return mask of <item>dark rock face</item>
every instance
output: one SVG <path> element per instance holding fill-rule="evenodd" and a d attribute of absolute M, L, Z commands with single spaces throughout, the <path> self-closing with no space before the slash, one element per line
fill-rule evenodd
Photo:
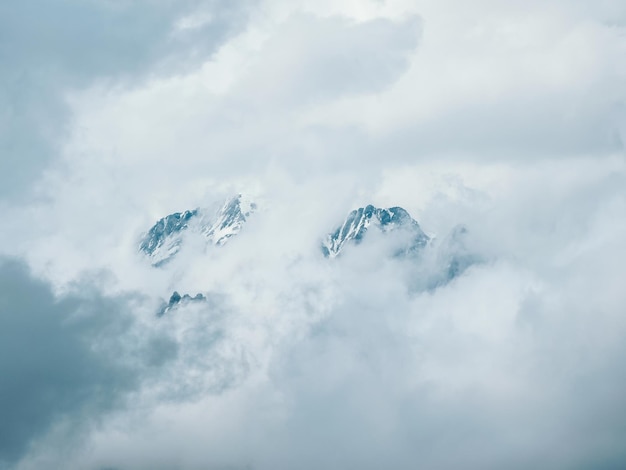
<path fill-rule="evenodd" d="M 239 233 L 250 214 L 256 210 L 256 205 L 245 200 L 240 194 L 224 202 L 224 205 L 215 213 L 206 209 L 197 209 L 174 213 L 159 220 L 145 235 L 140 242 L 138 250 L 147 256 L 155 267 L 163 266 L 173 258 L 180 250 L 183 244 L 185 232 L 192 232 L 200 235 L 206 239 L 206 243 L 220 246 L 227 242 L 231 237 Z"/>
<path fill-rule="evenodd" d="M 198 213 L 197 209 L 190 211 L 178 212 L 167 216 L 157 221 L 155 225 L 151 228 L 142 240 L 140 244 L 140 251 L 151 257 L 170 240 L 169 252 L 177 252 L 180 246 L 181 239 L 174 236 L 188 228 L 190 219 L 197 217 Z"/>
<path fill-rule="evenodd" d="M 203 294 L 199 293 L 193 297 L 188 294 L 184 294 L 182 297 L 177 291 L 174 291 L 170 298 L 168 303 L 163 302 L 163 303 L 157 314 L 158 316 L 162 316 L 170 311 L 175 309 L 180 306 L 188 304 L 194 302 L 205 302 L 207 299 Z"/>
<path fill-rule="evenodd" d="M 425 247 L 430 239 L 421 229 L 417 221 L 411 218 L 408 212 L 400 207 L 392 207 L 387 209 L 377 208 L 372 205 L 368 205 L 350 212 L 342 225 L 326 237 L 322 244 L 322 250 L 325 256 L 332 258 L 338 256 L 347 243 L 357 244 L 361 242 L 369 230 L 374 227 L 384 233 L 395 231 L 403 231 L 409 233 L 409 242 L 404 246 L 398 249 L 397 256 L 414 253 Z"/>
<path fill-rule="evenodd" d="M 470 266 L 483 263 L 482 257 L 468 247 L 468 238 L 470 235 L 469 230 L 463 225 L 456 225 L 441 245 L 439 252 L 439 256 L 440 264 L 446 268 L 440 284 L 444 284 L 462 275 Z"/>
<path fill-rule="evenodd" d="M 448 236 L 441 240 L 431 239 L 421 228 L 418 222 L 402 207 L 378 208 L 371 204 L 351 211 L 340 225 L 322 241 L 321 248 L 325 258 L 336 258 L 348 246 L 357 246 L 367 238 L 376 243 L 376 237 L 366 235 L 378 232 L 382 250 L 378 254 L 409 261 L 414 271 L 414 286 L 415 290 L 434 289 L 447 284 L 464 273 L 470 266 L 484 262 L 475 250 L 468 248 L 468 229 L 461 225 L 455 227 Z M 178 253 L 187 236 L 194 236 L 206 241 L 207 245 L 221 246 L 240 232 L 250 214 L 256 210 L 256 205 L 238 196 L 230 199 L 216 212 L 198 209 L 171 214 L 159 220 L 146 234 L 139 245 L 139 250 L 152 260 L 152 266 L 160 266 L 168 262 Z M 200 293 L 194 296 L 187 294 L 182 295 L 175 291 L 167 302 L 163 302 L 158 312 L 159 316 L 188 304 L 207 301 L 206 297 Z"/>

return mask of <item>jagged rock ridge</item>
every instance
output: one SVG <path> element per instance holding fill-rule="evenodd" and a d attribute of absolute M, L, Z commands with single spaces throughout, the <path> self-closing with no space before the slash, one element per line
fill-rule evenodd
<path fill-rule="evenodd" d="M 146 234 L 142 239 L 139 246 L 139 250 L 149 257 L 154 266 L 160 266 L 171 260 L 181 249 L 184 233 L 190 231 L 202 234 L 208 243 L 220 246 L 227 242 L 229 238 L 239 233 L 246 221 L 248 216 L 255 211 L 256 205 L 242 197 L 242 195 L 238 195 L 228 200 L 216 213 L 206 209 L 197 209 L 171 214 L 159 220 Z"/>
<path fill-rule="evenodd" d="M 370 227 L 374 227 L 385 233 L 397 230 L 406 231 L 409 235 L 409 242 L 398 250 L 397 255 L 413 253 L 418 251 L 426 246 L 430 239 L 421 229 L 417 221 L 412 218 L 407 211 L 400 207 L 393 207 L 385 209 L 377 208 L 371 205 L 359 208 L 350 212 L 344 222 L 332 233 L 328 235 L 322 243 L 322 250 L 325 256 L 332 258 L 337 256 L 348 243 L 360 244 Z"/>
<path fill-rule="evenodd" d="M 350 212 L 343 223 L 323 239 L 321 248 L 325 257 L 336 258 L 348 245 L 359 245 L 373 230 L 383 234 L 384 242 L 388 255 L 414 260 L 419 274 L 416 289 L 434 289 L 444 285 L 461 275 L 467 268 L 483 261 L 468 246 L 468 229 L 462 225 L 456 226 L 447 237 L 440 241 L 430 238 L 406 210 L 400 207 L 382 208 L 368 205 Z M 240 232 L 250 214 L 255 211 L 256 205 L 238 196 L 228 200 L 217 212 L 199 209 L 171 214 L 161 219 L 149 230 L 140 243 L 140 250 L 150 258 L 154 266 L 159 266 L 167 262 L 180 251 L 186 232 L 193 232 L 208 244 L 220 246 Z M 201 294 L 192 297 L 174 292 L 168 303 L 164 302 L 157 315 L 162 315 L 182 305 L 208 300 Z"/>
<path fill-rule="evenodd" d="M 203 302 L 207 300 L 203 294 L 199 293 L 193 297 L 188 294 L 184 294 L 182 297 L 177 291 L 174 291 L 167 303 L 163 302 L 163 303 L 157 314 L 158 316 L 162 316 L 168 312 L 182 305 L 185 305 L 194 302 Z"/>

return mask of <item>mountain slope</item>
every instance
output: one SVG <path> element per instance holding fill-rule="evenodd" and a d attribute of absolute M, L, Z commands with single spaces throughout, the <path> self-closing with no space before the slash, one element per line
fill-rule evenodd
<path fill-rule="evenodd" d="M 255 211 L 256 205 L 248 201 L 240 194 L 226 201 L 222 207 L 215 213 L 206 209 L 197 209 L 171 214 L 157 221 L 153 227 L 142 238 L 139 245 L 139 250 L 147 256 L 155 267 L 163 265 L 172 259 L 180 250 L 182 246 L 185 232 L 192 232 L 202 234 L 208 244 L 221 246 L 230 238 L 240 232 L 249 215 Z"/>
<path fill-rule="evenodd" d="M 163 302 L 157 314 L 159 317 L 177 308 L 188 304 L 193 303 L 205 302 L 207 299 L 203 294 L 199 293 L 192 297 L 188 294 L 181 295 L 175 290 L 167 303 Z"/>
<path fill-rule="evenodd" d="M 246 221 L 248 216 L 256 210 L 256 204 L 242 197 L 241 194 L 227 201 L 214 217 L 205 220 L 203 224 L 203 233 L 209 241 L 216 245 L 222 245 L 231 237 L 239 233 Z"/>
<path fill-rule="evenodd" d="M 384 209 L 369 205 L 350 212 L 341 226 L 337 227 L 335 231 L 328 235 L 322 243 L 322 250 L 325 256 L 332 258 L 337 257 L 347 244 L 359 244 L 372 227 L 384 233 L 401 231 L 408 235 L 408 241 L 396 250 L 396 255 L 414 253 L 426 246 L 430 239 L 421 229 L 417 221 L 411 218 L 407 211 L 400 207 L 395 207 Z"/>

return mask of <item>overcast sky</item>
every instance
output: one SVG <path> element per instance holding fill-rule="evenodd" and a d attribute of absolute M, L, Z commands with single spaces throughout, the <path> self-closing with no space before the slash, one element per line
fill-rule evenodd
<path fill-rule="evenodd" d="M 8 0 L 0 8 L 0 469 L 37 470 L 42 468 L 315 470 L 324 469 L 620 469 L 626 467 L 626 8 L 622 0 L 248 0 L 223 2 L 207 0 Z M 239 192 L 249 195 L 260 207 L 237 237 L 219 249 L 205 251 L 191 244 L 165 269 L 154 269 L 138 252 L 138 239 L 157 219 L 173 212 L 214 205 Z M 404 206 L 434 242 L 420 261 L 389 258 L 383 237 L 374 237 L 334 261 L 322 258 L 319 243 L 354 208 Z M 447 236 L 461 223 L 468 229 L 462 250 L 475 263 L 452 282 L 433 288 L 432 277 L 444 268 Z M 158 305 L 174 291 L 206 295 L 208 300 L 157 318 Z"/>

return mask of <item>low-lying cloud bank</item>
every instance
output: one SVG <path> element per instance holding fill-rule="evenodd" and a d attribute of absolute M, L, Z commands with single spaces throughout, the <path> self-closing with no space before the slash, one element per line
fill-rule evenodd
<path fill-rule="evenodd" d="M 136 322 L 129 306 L 129 299 L 104 298 L 87 282 L 74 294 L 56 298 L 48 284 L 33 277 L 22 263 L 12 259 L 1 259 L 0 265 L 0 374 L 2 381 L 0 388 L 0 467 L 10 466 L 32 450 L 37 441 L 48 433 L 58 431 L 62 436 L 78 440 L 96 424 L 104 414 L 118 408 L 125 407 L 127 394 L 139 385 L 137 370 L 146 371 L 150 369 L 152 357 L 160 357 L 159 344 L 153 340 L 146 343 L 132 341 L 129 334 Z"/>
<path fill-rule="evenodd" d="M 2 405 L 16 417 L 36 416 L 19 428 L 7 423 L 4 459 L 23 460 L 15 468 L 30 469 L 58 465 L 80 468 L 158 469 L 245 468 L 263 469 L 424 468 L 620 468 L 625 461 L 626 375 L 621 361 L 626 353 L 626 301 L 621 274 L 626 258 L 622 245 L 626 232 L 623 164 L 604 162 L 605 170 L 579 177 L 539 195 L 527 193 L 521 198 L 515 184 L 540 182 L 542 172 L 523 170 L 488 211 L 475 209 L 467 246 L 482 259 L 448 284 L 424 289 L 425 269 L 417 260 L 385 257 L 384 236 L 347 248 L 342 256 L 331 261 L 302 241 L 297 256 L 293 244 L 274 251 L 276 226 L 251 223 L 225 247 L 185 259 L 188 269 L 154 270 L 192 289 L 202 285 L 208 301 L 188 304 L 157 318 L 155 298 L 149 297 L 55 301 L 46 285 L 32 279 L 17 265 L 4 263 L 2 272 L 14 282 L 15 313 L 2 330 L 9 337 L 38 337 L 27 343 L 2 342 L 2 357 L 26 357 L 21 377 L 31 377 L 34 392 L 16 409 L 9 398 Z M 298 233 L 296 214 L 292 229 L 283 226 L 279 232 L 287 238 Z M 73 422 L 83 430 L 80 441 L 69 431 Z M 278 214 L 294 203 L 275 200 Z M 448 201 L 449 212 L 455 212 L 456 202 Z M 35 375 L 34 371 L 49 370 L 51 374 Z M 16 295 L 29 289 L 36 295 Z"/>

